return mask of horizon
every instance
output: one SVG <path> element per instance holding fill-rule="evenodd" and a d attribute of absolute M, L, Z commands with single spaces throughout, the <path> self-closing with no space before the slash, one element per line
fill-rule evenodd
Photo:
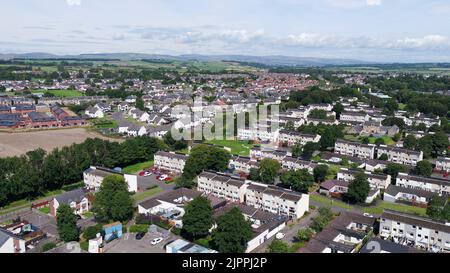
<path fill-rule="evenodd" d="M 450 31 L 447 26 L 450 22 L 450 4 L 443 0 L 319 0 L 315 1 L 299 0 L 276 0 L 264 2 L 253 0 L 242 2 L 235 0 L 199 1 L 188 3 L 178 0 L 168 1 L 156 0 L 150 1 L 134 0 L 129 3 L 117 0 L 108 1 L 98 0 L 26 0 L 2 3 L 5 21 L 15 21 L 14 25 L 1 25 L 0 54 L 44 53 L 62 55 L 128 53 L 167 55 L 209 55 L 279 56 L 306 58 L 346 59 L 380 63 L 435 63 L 450 62 Z"/>

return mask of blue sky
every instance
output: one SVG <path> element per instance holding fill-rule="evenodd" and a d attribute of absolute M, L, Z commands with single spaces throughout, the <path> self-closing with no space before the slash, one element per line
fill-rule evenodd
<path fill-rule="evenodd" d="M 127 52 L 166 54 L 235 54 L 258 55 L 282 55 L 308 57 L 347 58 L 372 61 L 403 62 L 450 61 L 450 0 L 125 0 L 25 0 L 15 1 L 1 0 L 2 22 L 0 26 L 0 53 L 46 52 L 60 54 Z"/>

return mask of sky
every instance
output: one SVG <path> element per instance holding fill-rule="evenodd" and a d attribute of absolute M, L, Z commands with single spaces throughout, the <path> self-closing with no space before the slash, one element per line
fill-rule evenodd
<path fill-rule="evenodd" d="M 106 53 L 127 52 L 157 54 L 202 54 L 209 55 L 232 54 L 265 56 L 270 55 L 353 59 L 384 62 L 450 62 L 450 0 L 22 0 L 16 1 L 0 0 L 1 21 L 0 28 L 0 53 L 17 53 L 44 52 L 57 54 Z"/>

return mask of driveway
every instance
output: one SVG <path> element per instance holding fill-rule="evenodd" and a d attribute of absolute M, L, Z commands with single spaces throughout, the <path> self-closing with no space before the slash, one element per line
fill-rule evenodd
<path fill-rule="evenodd" d="M 166 192 L 174 189 L 175 185 L 175 183 L 166 184 L 164 181 L 159 181 L 153 173 L 152 175 L 147 177 L 139 176 L 138 177 L 138 187 L 143 190 L 150 188 L 152 186 L 156 185 L 163 189 L 164 192 Z"/>
<path fill-rule="evenodd" d="M 311 213 L 304 217 L 300 219 L 286 225 L 286 226 L 281 232 L 285 233 L 285 237 L 282 240 L 290 244 L 294 243 L 295 241 L 295 237 L 300 229 L 307 228 L 310 224 L 312 221 L 312 219 L 318 215 L 318 211 L 314 209 Z M 253 253 L 266 253 L 267 251 L 268 246 L 275 240 L 275 235 L 268 240 L 256 248 L 256 249 L 251 252 Z"/>

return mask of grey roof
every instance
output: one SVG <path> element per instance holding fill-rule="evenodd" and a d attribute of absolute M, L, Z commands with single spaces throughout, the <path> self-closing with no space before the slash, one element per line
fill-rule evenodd
<path fill-rule="evenodd" d="M 374 249 L 370 247 L 374 242 L 378 244 L 380 247 L 380 251 L 384 251 L 390 253 L 423 253 L 420 250 L 415 248 L 403 245 L 402 245 L 389 241 L 378 238 L 373 238 L 365 245 L 361 248 L 360 253 L 373 253 Z"/>
<path fill-rule="evenodd" d="M 428 218 L 424 218 L 418 216 L 385 209 L 381 217 L 383 219 L 388 219 L 394 221 L 406 223 L 406 224 L 418 226 L 426 228 L 440 231 L 450 233 L 450 226 L 446 225 L 445 223 L 432 220 Z"/>
<path fill-rule="evenodd" d="M 81 189 L 76 189 L 62 194 L 54 198 L 61 204 L 69 204 L 72 202 L 79 202 L 86 196 L 86 192 L 83 189 L 79 188 Z"/>
<path fill-rule="evenodd" d="M 389 185 L 385 192 L 386 193 L 390 195 L 395 196 L 399 193 L 402 193 L 413 194 L 421 197 L 430 198 L 435 194 L 432 192 L 427 191 L 423 190 L 410 188 L 397 186 L 395 185 Z"/>

